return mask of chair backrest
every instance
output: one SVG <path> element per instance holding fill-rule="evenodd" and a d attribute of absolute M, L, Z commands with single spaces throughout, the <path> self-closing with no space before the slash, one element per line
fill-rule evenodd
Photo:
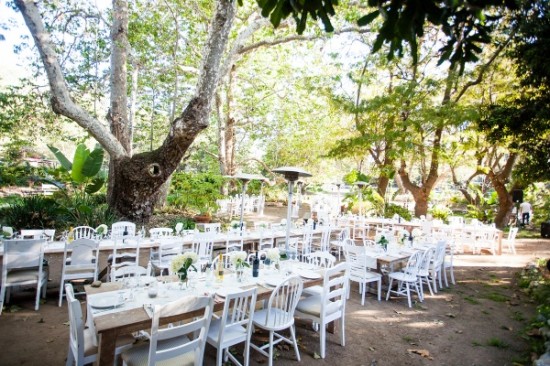
<path fill-rule="evenodd" d="M 171 359 L 190 352 L 194 352 L 194 356 L 195 365 L 202 365 L 207 336 L 213 309 L 213 297 L 209 296 L 186 296 L 165 305 L 159 305 L 155 306 L 153 315 L 149 351 L 149 360 L 148 365 L 152 366 L 161 361 Z M 193 311 L 200 312 L 200 315 L 198 315 L 188 322 L 173 323 L 171 327 L 159 328 L 160 319 L 190 312 Z M 163 347 L 162 350 L 157 347 L 159 342 L 167 344 L 170 340 L 178 340 L 179 338 L 183 341 L 170 342 L 171 346 Z"/>
<path fill-rule="evenodd" d="M 338 241 L 341 243 L 343 243 L 344 240 L 349 238 L 350 236 L 350 228 L 348 227 L 344 227 L 346 228 L 342 229 L 338 235 Z"/>
<path fill-rule="evenodd" d="M 238 236 L 232 236 L 228 235 L 226 242 L 226 248 L 225 252 L 227 253 L 235 251 L 241 251 L 243 250 L 244 242 L 242 237 Z"/>
<path fill-rule="evenodd" d="M 3 273 L 12 270 L 27 268 L 42 268 L 44 250 L 43 246 L 46 241 L 43 239 L 17 239 L 13 240 L 4 240 Z"/>
<path fill-rule="evenodd" d="M 90 239 L 95 239 L 96 237 L 96 231 L 94 228 L 87 226 L 79 226 L 74 228 L 70 233 L 69 231 L 69 237 L 72 237 L 73 241 L 81 238 Z"/>
<path fill-rule="evenodd" d="M 93 259 L 97 259 L 98 252 L 99 246 L 99 242 L 91 239 L 85 238 L 80 238 L 75 240 L 70 243 L 65 244 L 64 256 L 65 260 L 65 265 L 70 266 L 89 266 L 93 265 Z M 72 251 L 70 264 L 66 263 L 67 253 L 70 248 Z M 97 260 L 95 262 L 97 265 Z"/>
<path fill-rule="evenodd" d="M 160 227 L 156 228 L 153 228 L 149 230 L 150 237 L 153 239 L 172 236 L 173 234 L 173 230 L 172 228 L 164 227 Z"/>
<path fill-rule="evenodd" d="M 323 251 L 316 251 L 309 254 L 305 256 L 305 261 L 318 267 L 325 268 L 330 268 L 334 266 L 336 259 L 333 255 L 327 252 Z"/>
<path fill-rule="evenodd" d="M 408 260 L 406 266 L 403 270 L 403 272 L 416 277 L 421 264 L 424 253 L 423 251 L 417 251 L 411 255 Z"/>
<path fill-rule="evenodd" d="M 69 336 L 69 350 L 73 355 L 77 365 L 81 365 L 84 364 L 84 322 L 82 312 L 81 304 L 75 297 L 73 287 L 71 284 L 65 284 L 65 290 L 67 299 L 69 319 L 69 325 L 70 329 Z"/>
<path fill-rule="evenodd" d="M 210 233 L 196 233 L 193 238 L 192 249 L 197 255 L 200 261 L 211 261 L 212 257 L 213 248 L 214 244 L 212 234 Z"/>
<path fill-rule="evenodd" d="M 330 248 L 330 239 L 332 231 L 332 229 L 330 225 L 323 225 L 325 226 L 321 226 L 321 230 L 320 249 L 322 251 L 328 251 Z"/>
<path fill-rule="evenodd" d="M 348 277 L 349 279 L 349 264 L 345 262 L 342 262 L 330 268 L 326 269 L 324 274 L 323 289 L 321 308 L 321 317 L 331 316 L 333 319 L 341 317 L 345 312 L 346 299 L 348 290 L 347 288 L 349 284 Z"/>
<path fill-rule="evenodd" d="M 446 241 L 438 241 L 436 246 L 434 255 L 433 260 L 433 267 L 435 268 L 439 268 L 443 263 L 445 259 L 446 249 L 447 244 Z"/>
<path fill-rule="evenodd" d="M 352 245 L 354 246 L 347 245 L 346 252 L 346 262 L 349 266 L 349 277 L 355 281 L 362 282 L 368 278 L 368 270 L 377 267 L 377 262 L 376 258 L 368 256 L 365 251 L 365 247 Z"/>
<path fill-rule="evenodd" d="M 223 312 L 220 318 L 220 324 L 218 338 L 219 344 L 223 346 L 225 333 L 233 328 L 241 326 L 246 329 L 246 333 L 240 335 L 240 342 L 250 339 L 252 327 L 252 322 L 255 308 L 257 292 L 257 288 L 253 286 L 253 288 L 232 293 L 226 295 Z M 239 340 L 235 338 L 235 331 L 230 336 L 233 344 L 236 344 Z"/>
<path fill-rule="evenodd" d="M 55 234 L 55 230 L 53 229 L 23 229 L 20 231 L 20 235 L 22 239 L 45 239 L 50 242 L 53 241 Z"/>
<path fill-rule="evenodd" d="M 112 240 L 123 239 L 125 230 L 127 232 L 127 236 L 135 236 L 136 232 L 136 226 L 134 223 L 126 221 L 121 221 L 112 224 L 111 232 L 111 236 Z"/>
<path fill-rule="evenodd" d="M 112 267 L 124 266 L 129 265 L 139 265 L 140 237 L 128 235 L 114 240 L 113 252 L 112 259 Z"/>
<path fill-rule="evenodd" d="M 143 276 L 149 275 L 149 270 L 145 267 L 134 265 L 128 265 L 118 268 L 112 268 L 110 274 L 111 282 L 120 281 L 124 280 L 126 278 L 138 277 Z"/>
<path fill-rule="evenodd" d="M 172 259 L 178 255 L 182 253 L 183 247 L 183 239 L 180 237 L 158 237 L 159 243 L 158 251 L 159 257 L 159 262 L 168 262 Z"/>
<path fill-rule="evenodd" d="M 423 252 L 423 256 L 419 267 L 419 271 L 426 273 L 430 268 L 431 262 L 434 258 L 436 248 L 434 247 L 430 247 Z"/>
<path fill-rule="evenodd" d="M 285 328 L 293 324 L 294 320 L 294 312 L 303 290 L 303 282 L 299 276 L 294 275 L 287 278 L 278 285 L 273 291 L 268 301 L 265 323 L 279 329 Z"/>

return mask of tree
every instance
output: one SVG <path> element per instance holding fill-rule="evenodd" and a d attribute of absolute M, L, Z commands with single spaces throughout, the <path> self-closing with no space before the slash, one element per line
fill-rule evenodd
<path fill-rule="evenodd" d="M 218 81 L 221 60 L 228 41 L 229 34 L 236 10 L 235 1 L 217 0 L 203 52 L 203 59 L 195 92 L 182 113 L 171 122 L 169 132 L 161 146 L 152 151 L 132 155 L 130 130 L 128 122 L 127 69 L 129 48 L 128 39 L 128 3 L 123 0 L 113 0 L 111 37 L 110 100 L 110 107 L 108 117 L 110 130 L 97 118 L 73 101 L 59 61 L 59 57 L 41 18 L 40 11 L 35 3 L 29 0 L 16 0 L 15 2 L 22 14 L 35 42 L 45 68 L 52 93 L 51 103 L 54 111 L 69 118 L 85 129 L 100 143 L 110 156 L 109 203 L 119 214 L 135 221 L 146 221 L 153 212 L 155 199 L 159 189 L 176 168 L 185 153 L 200 131 L 208 127 L 211 104 Z"/>

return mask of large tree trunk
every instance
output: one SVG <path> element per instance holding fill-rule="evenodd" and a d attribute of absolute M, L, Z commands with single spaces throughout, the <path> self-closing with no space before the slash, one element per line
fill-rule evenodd
<path fill-rule="evenodd" d="M 506 187 L 506 184 L 509 180 L 511 176 L 513 168 L 516 162 L 518 156 L 517 153 L 510 153 L 502 170 L 497 172 L 492 167 L 487 174 L 488 179 L 490 180 L 499 198 L 499 207 L 495 217 L 495 224 L 497 228 L 504 228 L 508 224 L 508 220 L 513 208 L 514 203 L 511 195 Z M 516 188 L 515 186 L 510 189 Z"/>
<path fill-rule="evenodd" d="M 70 118 L 86 130 L 103 146 L 110 156 L 110 167 L 109 204 L 119 215 L 131 220 L 139 222 L 147 221 L 152 214 L 159 190 L 179 164 L 186 151 L 200 132 L 207 127 L 213 97 L 219 80 L 221 59 L 226 48 L 236 9 L 236 1 L 226 0 L 218 0 L 203 53 L 203 58 L 195 96 L 191 100 L 181 115 L 172 122 L 170 130 L 162 146 L 153 151 L 132 156 L 130 136 L 128 124 L 126 73 L 126 65 L 128 46 L 128 25 L 127 2 L 123 0 L 113 0 L 113 27 L 111 36 L 113 40 L 111 63 L 111 104 L 108 118 L 111 123 L 111 132 L 106 129 L 102 123 L 82 108 L 74 103 L 65 82 L 57 53 L 45 28 L 36 4 L 31 0 L 16 0 L 16 5 L 20 10 L 33 37 L 46 71 L 52 93 L 52 107 L 55 112 Z"/>

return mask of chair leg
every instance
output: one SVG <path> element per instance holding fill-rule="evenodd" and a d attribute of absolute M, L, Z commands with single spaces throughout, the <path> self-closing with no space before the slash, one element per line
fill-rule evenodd
<path fill-rule="evenodd" d="M 320 354 L 321 358 L 325 359 L 326 332 L 326 324 L 321 324 L 320 329 Z"/>
<path fill-rule="evenodd" d="M 61 307 L 62 305 L 63 298 L 64 286 L 64 280 L 62 277 L 59 293 L 59 297 L 58 306 Z"/>
<path fill-rule="evenodd" d="M 291 335 L 293 344 L 297 359 L 298 362 L 302 361 L 301 360 L 299 351 L 295 334 L 295 329 L 293 324 L 290 328 Z M 272 343 L 271 345 L 272 348 Z M 272 342 L 272 338 L 271 341 Z M 324 326 L 323 327 L 324 329 Z"/>
<path fill-rule="evenodd" d="M 377 283 L 378 299 L 379 303 L 381 300 L 382 285 L 382 281 L 381 278 L 379 279 L 378 279 Z"/>
<path fill-rule="evenodd" d="M 362 296 L 361 305 L 364 306 L 365 297 L 366 289 L 366 284 L 364 283 L 360 283 L 359 286 L 360 291 Z"/>
<path fill-rule="evenodd" d="M 390 278 L 390 282 L 389 283 L 386 297 L 386 301 L 388 301 L 390 296 L 391 289 L 393 280 L 394 279 Z"/>
<path fill-rule="evenodd" d="M 409 283 L 407 281 L 405 284 L 406 288 L 408 303 L 409 308 L 412 308 L 412 305 L 410 291 Z"/>
<path fill-rule="evenodd" d="M 37 290 L 36 288 L 37 293 L 36 294 L 35 307 L 35 311 L 38 311 L 39 309 L 40 300 L 40 296 L 42 288 L 41 279 L 37 284 Z"/>
<path fill-rule="evenodd" d="M 454 286 L 456 284 L 455 281 L 454 274 L 454 270 L 452 265 L 448 268 L 450 268 L 450 272 L 451 282 Z"/>
<path fill-rule="evenodd" d="M 0 290 L 0 316 L 2 313 L 5 297 L 6 287 L 4 286 L 2 286 Z"/>

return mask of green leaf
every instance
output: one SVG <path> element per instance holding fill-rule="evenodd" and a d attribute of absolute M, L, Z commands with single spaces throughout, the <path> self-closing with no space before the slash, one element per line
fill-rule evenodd
<path fill-rule="evenodd" d="M 92 183 L 86 186 L 85 191 L 86 193 L 91 194 L 98 192 L 103 186 L 105 182 L 105 179 L 101 177 L 97 177 L 92 180 Z"/>
<path fill-rule="evenodd" d="M 91 178 L 98 174 L 101 168 L 103 161 L 104 154 L 104 150 L 100 147 L 96 147 L 87 157 L 84 164 L 82 168 L 82 174 L 87 177 Z"/>
<path fill-rule="evenodd" d="M 72 171 L 72 164 L 59 149 L 50 145 L 47 145 L 50 150 L 55 156 L 58 160 L 62 166 L 62 167 L 68 171 Z"/>
<path fill-rule="evenodd" d="M 83 144 L 79 144 L 76 149 L 73 160 L 73 168 L 71 171 L 71 176 L 73 180 L 78 183 L 83 183 L 85 178 L 82 172 L 84 164 L 86 160 L 89 155 L 89 151 L 87 147 Z"/>

